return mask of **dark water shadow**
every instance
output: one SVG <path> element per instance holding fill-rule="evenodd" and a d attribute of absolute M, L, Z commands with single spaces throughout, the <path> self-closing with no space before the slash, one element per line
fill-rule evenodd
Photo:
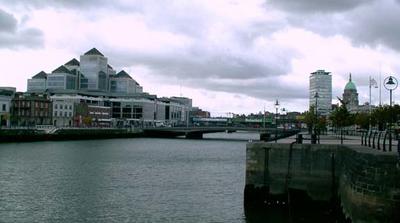
<path fill-rule="evenodd" d="M 341 203 L 337 200 L 323 202 L 321 201 L 314 201 L 302 191 L 290 190 L 291 201 L 291 205 L 278 205 L 274 204 L 270 205 L 246 206 L 244 207 L 245 219 L 246 223 L 322 223 L 351 223 L 351 221 L 344 216 L 338 203 Z"/>

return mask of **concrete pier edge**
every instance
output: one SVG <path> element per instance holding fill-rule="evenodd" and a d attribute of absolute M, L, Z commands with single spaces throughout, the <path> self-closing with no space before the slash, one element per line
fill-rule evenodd
<path fill-rule="evenodd" d="M 330 203 L 337 208 L 349 219 L 353 222 L 400 222 L 400 171 L 397 167 L 398 163 L 398 153 L 386 153 L 369 148 L 353 145 L 322 144 L 318 145 L 304 144 L 294 144 L 292 152 L 292 157 L 290 161 L 290 144 L 256 142 L 247 144 L 246 155 L 246 185 L 244 189 L 244 206 L 261 206 L 269 207 L 269 204 L 279 202 L 283 208 L 288 208 L 283 205 L 284 199 L 288 204 L 288 191 L 293 189 L 303 192 L 314 201 L 322 201 Z"/>

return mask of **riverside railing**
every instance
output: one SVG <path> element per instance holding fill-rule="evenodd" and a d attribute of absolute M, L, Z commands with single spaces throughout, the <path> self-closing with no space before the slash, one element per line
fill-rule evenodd
<path fill-rule="evenodd" d="M 389 140 L 389 134 L 392 134 L 392 139 L 396 138 L 393 132 L 385 131 L 381 131 L 371 130 L 369 131 L 361 131 L 361 145 L 364 146 L 374 148 L 372 149 L 382 150 L 383 152 L 392 151 L 392 147 L 388 146 Z"/>

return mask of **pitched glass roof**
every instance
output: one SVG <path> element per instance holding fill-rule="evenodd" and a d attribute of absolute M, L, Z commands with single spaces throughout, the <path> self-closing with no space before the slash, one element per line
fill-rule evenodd
<path fill-rule="evenodd" d="M 74 58 L 72 59 L 65 64 L 65 65 L 70 66 L 79 66 L 80 64 L 80 62 L 76 59 Z"/>
<path fill-rule="evenodd" d="M 84 55 L 97 55 L 104 56 L 102 53 L 95 48 L 90 49 L 92 50 L 87 51 Z"/>
<path fill-rule="evenodd" d="M 116 75 L 117 78 L 127 78 L 132 79 L 132 78 L 128 73 L 123 70 L 118 73 Z"/>
<path fill-rule="evenodd" d="M 51 72 L 54 73 L 67 73 L 72 74 L 72 72 L 67 68 L 63 65 L 62 65 L 56 69 Z"/>
<path fill-rule="evenodd" d="M 47 78 L 47 74 L 43 71 L 40 72 L 32 77 L 32 79 L 46 79 Z"/>

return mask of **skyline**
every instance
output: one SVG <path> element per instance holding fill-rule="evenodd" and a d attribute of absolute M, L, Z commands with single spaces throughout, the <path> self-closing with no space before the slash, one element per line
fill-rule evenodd
<path fill-rule="evenodd" d="M 400 33 L 392 29 L 400 22 L 400 1 L 390 0 L 379 1 L 373 0 L 364 1 L 356 0 L 317 3 L 311 0 L 292 1 L 232 1 L 170 1 L 160 2 L 154 1 L 138 2 L 118 1 L 112 4 L 105 1 L 47 1 L 43 0 L 10 2 L 0 0 L 0 58 L 4 63 L 1 77 L 1 86 L 14 86 L 19 91 L 26 91 L 26 80 L 42 70 L 48 72 L 94 46 L 108 57 L 111 65 L 118 70 L 125 70 L 144 87 L 145 91 L 162 96 L 185 96 L 193 99 L 194 105 L 211 112 L 215 116 L 229 112 L 242 113 L 255 113 L 264 109 L 274 112 L 274 103 L 277 98 L 281 105 L 290 111 L 303 111 L 308 109 L 308 85 L 310 73 L 321 68 L 332 73 L 333 98 L 341 97 L 350 72 L 358 89 L 361 104 L 368 101 L 368 79 L 370 75 L 379 82 L 379 73 L 382 73 L 382 80 L 389 75 L 395 75 L 399 68 Z M 378 104 L 379 91 L 373 88 L 372 103 Z M 383 88 L 382 97 L 384 103 L 388 103 L 388 92 Z M 398 99 L 399 92 L 394 91 L 394 100 Z M 324 24 L 333 24 L 330 28 Z"/>

